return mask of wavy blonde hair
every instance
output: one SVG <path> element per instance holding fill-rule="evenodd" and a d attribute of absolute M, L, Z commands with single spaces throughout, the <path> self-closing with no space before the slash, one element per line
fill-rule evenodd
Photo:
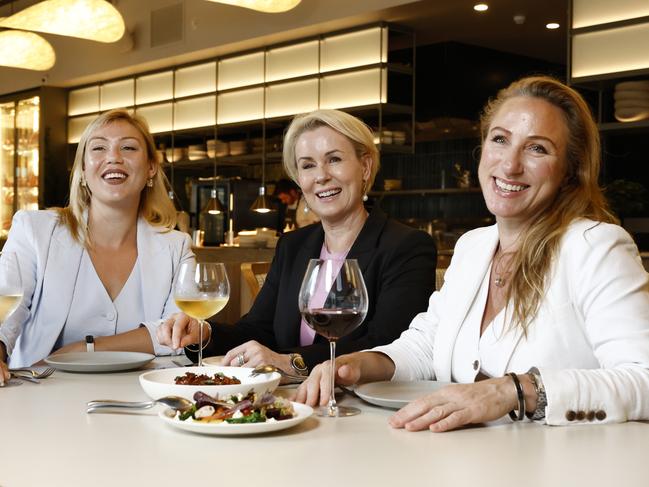
<path fill-rule="evenodd" d="M 157 170 L 153 178 L 153 187 L 145 186 L 142 191 L 139 206 L 139 215 L 152 225 L 172 230 L 176 223 L 176 213 L 175 208 L 168 194 L 170 186 L 165 174 L 160 167 L 153 138 L 145 119 L 137 115 L 131 115 L 128 111 L 121 109 L 115 109 L 102 114 L 90 123 L 81 135 L 70 176 L 70 192 L 69 205 L 63 208 L 57 208 L 61 223 L 68 227 L 74 239 L 86 247 L 91 247 L 91 239 L 85 215 L 91 204 L 92 196 L 90 190 L 84 183 L 83 173 L 85 162 L 86 149 L 88 141 L 96 130 L 118 121 L 123 121 L 128 123 L 139 131 L 145 143 L 147 160 Z"/>
<path fill-rule="evenodd" d="M 304 114 L 295 116 L 285 133 L 283 147 L 283 167 L 291 179 L 299 185 L 298 178 L 297 161 L 295 151 L 298 138 L 304 133 L 325 126 L 332 129 L 346 137 L 352 144 L 359 159 L 366 156 L 372 160 L 370 177 L 365 183 L 364 192 L 370 191 L 380 166 L 379 153 L 374 143 L 374 135 L 371 129 L 361 120 L 343 111 L 330 109 L 321 109 Z"/>
<path fill-rule="evenodd" d="M 516 97 L 529 97 L 543 100 L 560 109 L 566 125 L 568 136 L 566 151 L 566 175 L 553 200 L 545 210 L 535 217 L 519 238 L 520 247 L 512 259 L 512 279 L 506 293 L 506 303 L 512 303 L 512 327 L 521 326 L 525 335 L 530 321 L 538 311 L 547 283 L 548 278 L 562 238 L 569 225 L 576 219 L 587 218 L 601 222 L 617 223 L 617 219 L 612 214 L 598 182 L 600 170 L 600 143 L 599 132 L 588 105 L 579 93 L 557 80 L 546 76 L 535 76 L 520 79 L 499 92 L 496 97 L 488 102 L 481 117 L 481 137 L 484 144 L 493 118 L 507 100 Z"/>

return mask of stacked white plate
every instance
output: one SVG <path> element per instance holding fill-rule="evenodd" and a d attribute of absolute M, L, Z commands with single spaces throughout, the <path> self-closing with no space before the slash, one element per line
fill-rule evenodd
<path fill-rule="evenodd" d="M 615 87 L 614 97 L 615 101 L 615 118 L 621 122 L 632 122 L 649 119 L 649 80 L 641 81 L 630 81 L 618 83 Z"/>

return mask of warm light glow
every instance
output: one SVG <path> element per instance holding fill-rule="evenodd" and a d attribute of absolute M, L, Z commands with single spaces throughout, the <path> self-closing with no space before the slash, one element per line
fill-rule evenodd
<path fill-rule="evenodd" d="M 2 31 L 0 34 L 0 65 L 5 66 L 32 70 L 45 71 L 51 68 L 55 64 L 56 56 L 53 48 L 45 39 L 35 33 L 19 31 Z"/>
<path fill-rule="evenodd" d="M 473 9 L 476 11 L 481 12 L 487 11 L 489 7 L 488 6 L 488 5 L 484 3 L 481 3 L 474 5 Z"/>
<path fill-rule="evenodd" d="M 0 27 L 34 31 L 86 39 L 102 42 L 116 42 L 123 36 L 125 29 L 124 21 L 120 13 L 111 4 L 104 0 L 47 0 L 38 3 L 0 21 Z"/>
<path fill-rule="evenodd" d="M 578 28 L 637 18 L 647 16 L 649 16 L 649 2 L 646 0 L 573 0 L 573 5 L 572 28 Z"/>
<path fill-rule="evenodd" d="M 281 13 L 292 9 L 298 5 L 302 0 L 207 0 L 217 3 L 221 3 L 250 9 L 267 13 Z"/>
<path fill-rule="evenodd" d="M 558 29 L 560 26 L 560 24 L 555 22 L 551 22 L 551 23 L 546 24 L 546 28 L 551 30 Z"/>

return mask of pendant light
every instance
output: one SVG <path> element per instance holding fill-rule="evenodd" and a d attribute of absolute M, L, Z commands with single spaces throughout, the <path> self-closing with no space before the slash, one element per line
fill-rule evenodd
<path fill-rule="evenodd" d="M 108 43 L 118 41 L 123 35 L 125 31 L 124 21 L 118 10 L 105 0 L 45 0 L 0 20 L 0 27 L 61 35 Z"/>
<path fill-rule="evenodd" d="M 25 69 L 40 71 L 44 71 L 48 70 L 55 64 L 56 56 L 53 47 L 42 37 L 37 34 L 30 32 L 8 30 L 0 32 L 0 66 L 4 66 Z"/>
<path fill-rule="evenodd" d="M 292 9 L 298 5 L 302 0 L 207 0 L 217 3 L 221 3 L 250 9 L 266 13 L 281 13 Z"/>
<path fill-rule="evenodd" d="M 259 194 L 252 204 L 250 209 L 258 213 L 267 213 L 275 210 L 274 206 L 266 195 L 265 192 L 265 174 L 266 152 L 266 116 L 265 112 L 266 106 L 266 88 L 264 85 L 263 92 L 263 109 L 262 132 L 262 175 L 261 184 L 259 188 Z M 266 52 L 264 52 L 264 83 L 266 80 Z"/>
<path fill-rule="evenodd" d="M 218 131 L 217 127 L 218 113 L 218 97 L 215 98 L 215 107 L 214 130 L 213 134 L 214 138 L 213 176 L 213 187 L 210 193 L 210 198 L 201 212 L 211 215 L 218 215 L 226 211 L 219 199 L 216 185 L 217 177 L 217 152 L 216 148 Z M 218 79 L 218 63 L 216 63 L 216 70 L 217 70 L 215 79 Z"/>

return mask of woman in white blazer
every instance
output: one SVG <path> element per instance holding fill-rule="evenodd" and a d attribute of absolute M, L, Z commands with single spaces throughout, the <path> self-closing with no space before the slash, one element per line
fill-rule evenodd
<path fill-rule="evenodd" d="M 416 430 L 447 431 L 467 424 L 490 422 L 509 414 L 513 420 L 533 419 L 553 425 L 584 424 L 649 419 L 649 281 L 632 238 L 614 222 L 598 184 L 600 149 L 598 131 L 587 105 L 577 92 L 549 77 L 531 77 L 514 82 L 486 106 L 481 122 L 482 144 L 479 178 L 487 206 L 496 218 L 496 225 L 469 232 L 459 239 L 441 291 L 431 296 L 427 312 L 417 315 L 406 332 L 392 344 L 340 357 L 336 362 L 337 382 L 348 385 L 381 380 L 434 380 L 457 382 L 411 403 L 390 417 L 392 427 Z M 318 366 L 298 391 L 298 400 L 312 404 L 325 403 L 329 393 L 330 362 Z"/>
<path fill-rule="evenodd" d="M 168 184 L 157 160 L 154 142 L 145 121 L 122 110 L 114 110 L 103 114 L 89 124 L 80 139 L 71 175 L 70 205 L 64 208 L 30 212 L 20 211 L 14 217 L 8 240 L 3 250 L 17 254 L 22 277 L 24 296 L 18 308 L 0 327 L 0 383 L 9 378 L 6 361 L 13 367 L 30 365 L 55 352 L 86 351 L 88 342 L 94 342 L 94 349 L 172 353 L 156 341 L 155 329 L 161 320 L 178 311 L 173 299 L 173 282 L 182 261 L 193 258 L 190 236 L 171 229 L 175 226 L 175 209 L 167 194 Z"/>

